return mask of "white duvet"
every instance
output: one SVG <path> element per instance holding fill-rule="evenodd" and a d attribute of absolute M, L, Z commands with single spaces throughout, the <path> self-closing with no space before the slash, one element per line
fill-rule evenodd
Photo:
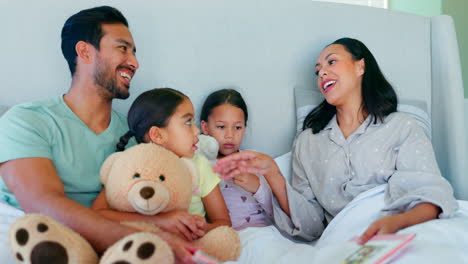
<path fill-rule="evenodd" d="M 350 253 L 351 238 L 360 235 L 373 221 L 381 216 L 380 210 L 383 206 L 384 185 L 382 185 L 363 193 L 357 197 L 335 217 L 327 227 L 320 239 L 314 243 L 295 243 L 283 237 L 275 227 L 250 228 L 240 231 L 241 240 L 243 249 L 240 259 L 236 262 L 229 263 L 285 263 L 289 264 L 304 263 L 339 263 Z M 404 248 L 390 258 L 385 263 L 405 264 L 428 263 L 440 263 L 449 264 L 468 263 L 468 201 L 459 201 L 460 208 L 452 219 L 437 219 L 402 230 L 398 233 L 415 233 L 416 237 Z"/>
<path fill-rule="evenodd" d="M 228 263 L 253 263 L 257 264 L 266 263 L 285 263 L 289 264 L 304 263 L 310 264 L 317 263 L 323 264 L 332 263 L 340 263 L 350 252 L 350 245 L 349 239 L 362 233 L 370 223 L 381 216 L 379 212 L 383 205 L 384 186 L 379 186 L 360 195 L 339 213 L 327 227 L 320 239 L 313 243 L 299 243 L 291 241 L 282 236 L 274 226 L 259 228 L 250 228 L 240 231 L 240 235 L 243 249 L 240 259 L 236 262 Z M 434 220 L 402 230 L 398 233 L 416 233 L 416 237 L 403 249 L 385 263 L 400 264 L 417 264 L 421 263 L 428 264 L 436 263 L 451 264 L 468 263 L 468 201 L 459 201 L 460 208 L 453 218 Z M 22 211 L 0 204 L 0 234 L 3 234 L 0 238 L 0 263 L 13 264 L 14 262 L 7 248 L 7 233 L 9 225 L 18 217 L 22 215 Z"/>

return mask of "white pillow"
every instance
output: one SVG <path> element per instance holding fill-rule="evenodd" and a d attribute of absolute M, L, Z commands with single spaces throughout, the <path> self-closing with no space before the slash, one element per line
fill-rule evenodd
<path fill-rule="evenodd" d="M 274 159 L 278 166 L 282 174 L 285 178 L 288 183 L 291 183 L 292 163 L 292 155 L 291 151 L 277 157 Z"/>
<path fill-rule="evenodd" d="M 310 111 L 318 105 L 323 100 L 323 96 L 319 92 L 315 91 L 311 88 L 294 87 L 294 93 L 296 108 L 296 122 L 297 134 L 303 131 L 302 130 L 304 120 Z M 414 100 L 402 99 L 399 104 L 397 108 L 398 112 L 403 112 L 409 115 L 416 120 L 416 121 L 423 129 L 430 140 L 431 138 L 431 118 L 427 111 L 427 106 L 426 102 L 418 100 Z"/>

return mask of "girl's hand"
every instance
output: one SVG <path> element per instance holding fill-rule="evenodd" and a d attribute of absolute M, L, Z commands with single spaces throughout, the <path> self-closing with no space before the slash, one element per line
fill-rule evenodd
<path fill-rule="evenodd" d="M 158 215 L 158 220 L 156 224 L 164 230 L 178 235 L 188 241 L 192 241 L 201 237 L 205 235 L 206 225 L 207 225 L 205 220 L 203 217 L 196 215 L 192 215 L 185 211 L 170 211 L 172 212 L 160 213 Z"/>
<path fill-rule="evenodd" d="M 270 156 L 260 153 L 246 150 L 244 151 L 232 154 L 217 161 L 215 166 L 214 171 L 220 174 L 222 178 L 230 179 L 239 174 L 244 173 L 261 174 L 267 177 L 271 173 L 278 173 L 279 170 L 274 160 Z"/>
<path fill-rule="evenodd" d="M 245 190 L 251 193 L 256 193 L 260 185 L 260 181 L 258 177 L 256 175 L 249 173 L 242 173 L 237 175 L 236 175 L 232 178 L 234 183 L 238 185 Z"/>
<path fill-rule="evenodd" d="M 195 261 L 192 260 L 192 255 L 190 251 L 190 250 L 193 246 L 179 237 L 171 233 L 162 231 L 157 233 L 156 234 L 168 243 L 173 251 L 176 258 L 176 262 L 174 263 L 189 264 L 195 264 Z"/>

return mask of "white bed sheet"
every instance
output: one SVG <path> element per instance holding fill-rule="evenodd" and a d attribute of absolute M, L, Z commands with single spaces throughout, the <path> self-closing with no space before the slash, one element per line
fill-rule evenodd
<path fill-rule="evenodd" d="M 315 243 L 306 244 L 302 243 L 297 244 L 283 237 L 276 228 L 272 226 L 263 228 L 250 228 L 240 231 L 240 235 L 243 249 L 240 259 L 236 262 L 228 263 L 309 263 L 339 263 L 339 259 L 344 259 L 349 239 L 362 233 L 370 223 L 382 216 L 380 210 L 383 206 L 384 184 L 368 191 L 358 196 L 334 218 L 332 222 L 328 225 L 321 238 Z M 400 231 L 399 233 L 416 233 L 416 237 L 409 245 L 389 259 L 386 263 L 403 264 L 426 263 L 468 263 L 468 201 L 459 201 L 460 208 L 452 219 L 439 219 L 416 225 Z"/>
<path fill-rule="evenodd" d="M 8 241 L 8 233 L 10 225 L 18 218 L 24 215 L 24 212 L 7 204 L 0 200 L 0 263 L 9 264 L 13 264 L 15 263 L 14 259 L 9 250 Z"/>

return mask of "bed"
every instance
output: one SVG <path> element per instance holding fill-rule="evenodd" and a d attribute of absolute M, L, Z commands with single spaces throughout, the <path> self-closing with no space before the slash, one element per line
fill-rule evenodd
<path fill-rule="evenodd" d="M 131 97 L 124 101 L 117 101 L 113 106 L 124 114 L 136 96 L 146 90 L 157 87 L 170 87 L 178 89 L 190 96 L 198 112 L 204 98 L 212 91 L 222 88 L 236 88 L 242 93 L 249 107 L 249 124 L 243 147 L 263 152 L 280 159 L 286 174 L 288 169 L 288 155 L 304 112 L 322 99 L 317 91 L 314 70 L 315 59 L 323 47 L 334 40 L 344 36 L 361 39 L 374 54 L 383 72 L 396 89 L 400 99 L 399 110 L 410 113 L 424 127 L 431 138 L 442 174 L 451 182 L 461 208 L 454 219 L 432 221 L 400 232 L 415 232 L 417 236 L 411 246 L 391 263 L 460 263 L 468 261 L 468 186 L 463 93 L 458 47 L 452 19 L 447 16 L 423 17 L 390 10 L 306 0 L 275 1 L 267 0 L 183 0 L 127 1 L 116 0 L 109 3 L 121 10 L 128 20 L 136 43 L 140 67 L 132 83 Z M 79 10 L 97 5 L 95 1 L 47 0 L 36 2 L 20 0 L 0 2 L 0 16 L 9 23 L 4 28 L 0 47 L 4 52 L 0 70 L 4 76 L 1 90 L 0 105 L 7 107 L 22 102 L 53 96 L 67 91 L 70 83 L 70 74 L 60 51 L 60 30 L 66 18 Z M 357 198 L 330 223 L 321 239 L 313 243 L 293 243 L 284 237 L 273 227 L 247 229 L 241 232 L 242 242 L 245 246 L 239 263 L 330 263 L 330 256 L 340 252 L 340 244 L 362 231 L 379 213 L 382 201 L 382 189 L 374 189 Z M 356 217 L 363 209 L 369 215 Z"/>

